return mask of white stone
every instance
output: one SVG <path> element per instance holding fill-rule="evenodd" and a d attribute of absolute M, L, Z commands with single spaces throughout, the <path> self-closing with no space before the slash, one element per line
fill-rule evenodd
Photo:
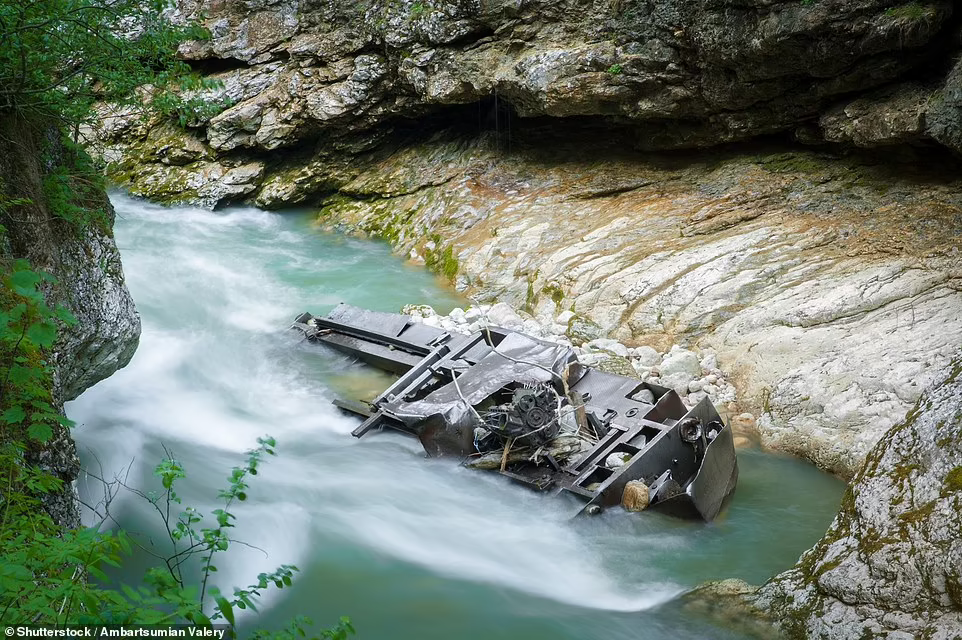
<path fill-rule="evenodd" d="M 610 469 L 616 469 L 624 466 L 630 457 L 630 455 L 622 452 L 615 452 L 607 456 L 605 460 L 604 466 Z"/>
<path fill-rule="evenodd" d="M 536 337 L 540 337 L 544 335 L 544 330 L 541 324 L 532 319 L 527 319 L 523 321 L 523 330 L 524 332 Z"/>
<path fill-rule="evenodd" d="M 595 366 L 599 363 L 608 358 L 604 355 L 599 353 L 585 353 L 578 356 L 578 360 L 585 366 Z"/>
<path fill-rule="evenodd" d="M 557 323 L 564 326 L 566 328 L 571 319 L 575 316 L 574 312 L 569 310 L 565 310 L 556 316 L 555 321 Z"/>
<path fill-rule="evenodd" d="M 654 404 L 655 400 L 654 395 L 651 390 L 647 389 L 643 389 L 634 395 L 634 398 L 639 401 L 648 403 L 649 404 Z"/>
<path fill-rule="evenodd" d="M 689 379 L 700 376 L 701 372 L 701 368 L 697 356 L 691 351 L 680 348 L 676 346 L 672 350 L 663 360 L 660 366 L 660 370 L 663 376 L 668 376 L 674 374 L 686 374 Z"/>
<path fill-rule="evenodd" d="M 458 324 L 465 324 L 467 321 L 465 311 L 459 307 L 455 307 L 447 316 L 454 322 Z"/>
<path fill-rule="evenodd" d="M 702 391 L 704 387 L 704 383 L 700 380 L 692 380 L 688 385 L 688 389 L 691 393 Z"/>
<path fill-rule="evenodd" d="M 708 371 L 717 369 L 717 357 L 713 352 L 701 358 L 700 365 L 703 370 Z"/>
<path fill-rule="evenodd" d="M 515 312 L 510 306 L 503 302 L 499 302 L 491 307 L 487 312 L 486 316 L 489 324 L 509 329 L 521 330 L 524 325 L 524 322 L 520 315 Z"/>
<path fill-rule="evenodd" d="M 660 364 L 661 360 L 661 355 L 653 348 L 649 346 L 642 346 L 634 349 L 633 357 L 637 359 L 639 363 L 645 366 L 654 366 Z"/>
<path fill-rule="evenodd" d="M 627 347 L 616 340 L 604 338 L 599 338 L 586 343 L 585 347 L 590 350 L 601 351 L 607 352 L 617 356 L 627 358 L 629 354 Z"/>
<path fill-rule="evenodd" d="M 684 372 L 675 372 L 677 373 L 666 374 L 662 373 L 659 384 L 671 388 L 676 388 L 683 387 L 686 395 L 688 392 L 688 386 L 692 379 L 690 375 Z"/>

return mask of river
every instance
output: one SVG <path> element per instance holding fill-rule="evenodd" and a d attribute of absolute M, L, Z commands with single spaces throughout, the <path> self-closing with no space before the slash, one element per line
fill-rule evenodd
<path fill-rule="evenodd" d="M 246 207 L 214 212 L 185 207 L 164 208 L 114 193 L 118 217 L 115 231 L 129 286 L 143 319 L 142 343 L 130 365 L 66 406 L 83 463 L 97 475 L 124 474 L 129 485 L 158 490 L 150 472 L 167 447 L 188 469 L 181 491 L 185 502 L 209 514 L 230 470 L 262 434 L 277 438 L 277 453 L 252 481 L 248 500 L 233 509 L 239 520 L 234 536 L 253 546 L 234 545 L 215 576 L 224 589 L 256 580 L 256 574 L 289 562 L 301 568 L 292 587 L 266 595 L 258 612 L 241 619 L 242 627 L 279 628 L 295 615 L 307 615 L 326 627 L 347 614 L 364 640 L 552 639 L 740 638 L 738 633 L 692 615 L 680 606 L 676 597 L 704 580 L 738 577 L 757 584 L 789 566 L 823 534 L 839 505 L 843 484 L 801 461 L 750 450 L 739 451 L 740 480 L 730 509 L 712 524 L 681 521 L 654 513 L 630 514 L 613 509 L 594 519 L 570 521 L 555 499 L 526 491 L 491 474 L 470 471 L 447 459 L 425 460 L 418 442 L 388 433 L 353 439 L 349 432 L 359 422 L 331 406 L 334 395 L 371 391 L 387 381 L 347 358 L 303 341 L 286 327 L 300 311 L 323 313 L 340 301 L 393 312 L 406 303 L 428 303 L 445 312 L 463 302 L 425 270 L 404 263 L 381 242 L 326 233 L 314 227 L 309 212 L 269 213 Z M 162 529 L 145 501 L 122 491 L 112 502 L 112 513 L 146 545 L 161 543 Z M 103 490 L 99 482 L 85 475 L 78 484 L 83 499 L 96 502 Z M 148 560 L 141 553 L 119 577 L 130 580 Z"/>

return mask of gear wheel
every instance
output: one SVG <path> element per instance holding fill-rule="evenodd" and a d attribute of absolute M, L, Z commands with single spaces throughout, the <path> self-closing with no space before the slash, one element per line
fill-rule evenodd
<path fill-rule="evenodd" d="M 545 425 L 549 420 L 549 414 L 541 408 L 535 407 L 523 413 L 523 417 L 525 424 L 532 429 L 537 429 Z"/>
<path fill-rule="evenodd" d="M 517 409 L 523 414 L 537 407 L 537 400 L 534 394 L 530 392 L 525 392 L 527 393 L 519 394 L 515 402 Z"/>

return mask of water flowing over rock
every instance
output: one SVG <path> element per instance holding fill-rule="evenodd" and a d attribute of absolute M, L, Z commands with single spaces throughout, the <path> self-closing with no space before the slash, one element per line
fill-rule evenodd
<path fill-rule="evenodd" d="M 774 578 L 751 599 L 793 638 L 929 638 L 947 640 L 962 637 L 962 514 L 962 359 L 958 358 L 949 379 L 925 395 L 904 422 L 889 431 L 874 449 L 843 500 L 841 510 L 824 538 L 801 558 L 795 568 Z"/>

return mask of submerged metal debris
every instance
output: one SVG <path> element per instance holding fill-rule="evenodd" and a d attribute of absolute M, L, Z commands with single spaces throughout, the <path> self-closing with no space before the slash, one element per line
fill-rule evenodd
<path fill-rule="evenodd" d="M 714 520 L 732 494 L 739 474 L 731 432 L 707 398 L 688 410 L 675 391 L 650 383 L 581 366 L 570 347 L 546 342 L 513 330 L 490 326 L 467 336 L 416 323 L 404 315 L 370 311 L 341 304 L 323 319 L 304 312 L 292 324 L 310 340 L 320 342 L 401 377 L 370 403 L 338 400 L 334 404 L 367 418 L 353 433 L 358 438 L 376 429 L 391 428 L 418 438 L 430 456 L 457 455 L 470 467 L 493 470 L 537 490 L 565 494 L 579 499 L 581 513 L 595 514 L 624 502 L 627 509 L 655 508 L 682 517 Z"/>

